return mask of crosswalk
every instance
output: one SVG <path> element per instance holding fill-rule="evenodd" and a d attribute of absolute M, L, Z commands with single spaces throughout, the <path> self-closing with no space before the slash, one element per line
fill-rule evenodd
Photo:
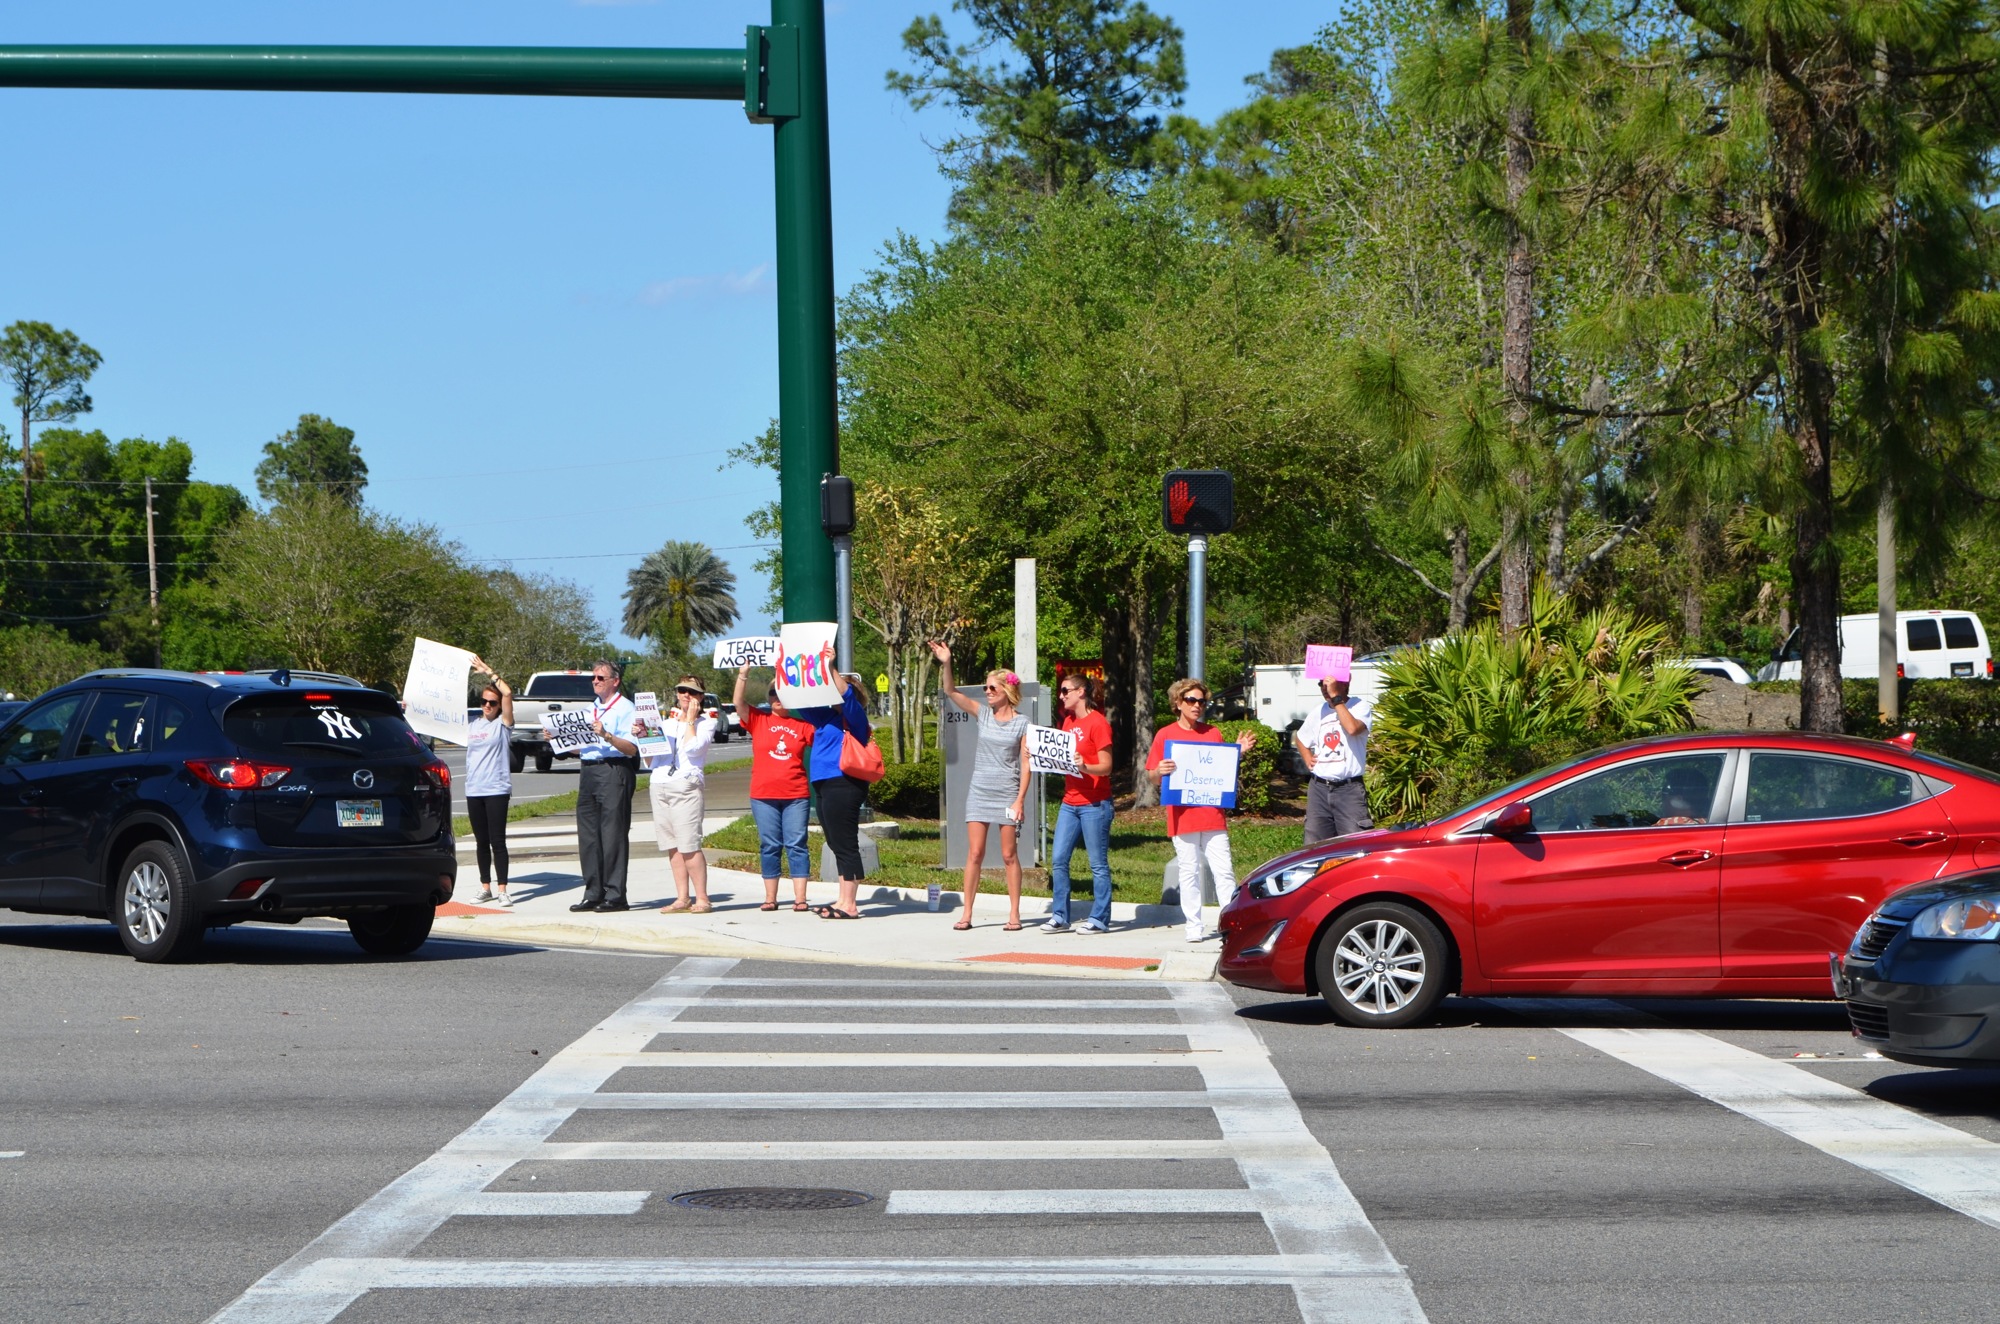
<path fill-rule="evenodd" d="M 1306 1324 L 1411 1324 L 1426 1319 L 1408 1280 L 1305 1122 L 1259 1039 L 1217 985 L 1118 986 L 1018 978 L 736 978 L 736 961 L 692 957 L 565 1049 L 471 1127 L 338 1222 L 212 1318 L 218 1324 L 313 1324 L 334 1319 L 371 1291 L 601 1288 L 894 1289 L 969 1287 L 991 1292 L 1058 1286 L 1287 1288 Z M 919 1254 L 930 1239 L 896 1240 L 893 1255 L 709 1255 L 715 1240 L 658 1213 L 691 1171 L 708 1187 L 783 1172 L 808 1187 L 826 1172 L 939 1175 L 877 1192 L 878 1228 L 983 1228 L 999 1248 L 1017 1247 L 1037 1216 L 1093 1216 L 1156 1221 L 1117 1243 L 1163 1253 L 1090 1254 L 1090 1241 L 1055 1238 L 1040 1254 Z M 462 1256 L 466 1220 L 623 1220 L 647 1254 Z M 853 1124 L 853 1138 L 707 1138 L 699 1119 L 731 1115 L 1011 1119 L 998 1139 L 930 1124 L 920 1136 Z M 593 1125 L 622 1118 L 639 1127 L 658 1120 L 667 1138 L 589 1139 Z M 1217 1219 L 1233 1227 L 1222 1253 L 1207 1253 L 1183 1233 Z M 1040 1119 L 1077 1116 L 1083 1109 L 1100 1119 L 1087 1138 L 1060 1137 Z M 1167 1109 L 1204 1115 L 1204 1138 L 1161 1134 Z M 1017 1318 L 1003 1296 L 984 1297 L 986 1318 Z M 520 1190 L 522 1172 L 556 1174 L 550 1189 Z M 1124 1172 L 1126 1184 L 1077 1184 L 1074 1176 Z M 763 1088 L 730 1090 L 695 1087 L 749 1076 Z M 620 1189 L 588 1189 L 591 1171 L 614 1172 Z M 995 1174 L 1033 1174 L 1008 1186 L 977 1185 Z M 914 1019 L 898 1005 L 946 1013 L 951 1019 Z M 537 1247 L 595 1240 L 544 1236 Z M 1183 1173 L 1187 1184 L 1162 1184 L 1161 1173 Z"/>

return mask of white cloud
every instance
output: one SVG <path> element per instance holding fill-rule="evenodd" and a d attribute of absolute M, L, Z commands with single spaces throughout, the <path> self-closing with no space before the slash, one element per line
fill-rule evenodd
<path fill-rule="evenodd" d="M 705 297 L 735 297 L 758 296 L 774 291 L 775 283 L 770 274 L 770 263 L 761 263 L 747 271 L 693 276 L 680 276 L 652 282 L 641 288 L 636 297 L 638 303 L 649 306 Z"/>

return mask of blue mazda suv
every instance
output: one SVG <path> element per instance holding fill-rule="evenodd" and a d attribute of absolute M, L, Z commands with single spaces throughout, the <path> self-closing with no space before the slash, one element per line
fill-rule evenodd
<path fill-rule="evenodd" d="M 24 912 L 108 917 L 129 953 L 143 962 L 182 959 L 198 950 L 206 929 L 255 920 L 290 924 L 309 917 L 341 917 L 362 949 L 377 955 L 407 955 L 427 940 L 437 907 L 452 895 L 458 864 L 451 830 L 449 770 L 414 735 L 393 698 L 342 678 L 287 672 L 232 674 L 130 669 L 98 671 L 45 693 L 0 726 L 0 905 Z"/>

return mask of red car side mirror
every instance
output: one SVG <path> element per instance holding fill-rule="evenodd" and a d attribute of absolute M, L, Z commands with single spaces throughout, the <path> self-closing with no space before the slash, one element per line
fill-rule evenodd
<path fill-rule="evenodd" d="M 1494 835 L 1509 836 L 1525 834 L 1533 831 L 1532 805 L 1525 801 L 1518 801 L 1509 804 L 1501 809 L 1490 822 L 1488 830 Z"/>

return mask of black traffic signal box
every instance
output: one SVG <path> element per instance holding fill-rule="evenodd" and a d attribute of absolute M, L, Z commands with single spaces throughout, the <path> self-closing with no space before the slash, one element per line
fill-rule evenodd
<path fill-rule="evenodd" d="M 1179 534 L 1214 534 L 1230 531 L 1235 521 L 1233 478 L 1228 472 L 1219 470 L 1173 470 L 1165 475 L 1162 488 L 1163 516 L 1167 531 Z"/>

